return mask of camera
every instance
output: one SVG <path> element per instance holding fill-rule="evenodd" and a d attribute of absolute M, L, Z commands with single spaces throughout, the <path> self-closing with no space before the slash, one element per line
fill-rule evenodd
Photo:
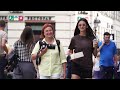
<path fill-rule="evenodd" d="M 48 49 L 55 49 L 55 45 L 51 44 L 48 44 L 44 41 L 43 40 L 41 47 L 41 49 L 45 49 L 46 46 Z"/>

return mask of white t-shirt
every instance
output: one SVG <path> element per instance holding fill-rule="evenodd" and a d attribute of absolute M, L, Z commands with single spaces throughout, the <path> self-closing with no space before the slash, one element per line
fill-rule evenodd
<path fill-rule="evenodd" d="M 95 64 L 93 67 L 93 71 L 99 71 L 100 70 L 99 63 L 99 58 L 95 58 L 95 62 L 94 60 Z"/>
<path fill-rule="evenodd" d="M 119 64 L 118 68 L 119 67 L 117 71 L 118 72 L 120 72 L 120 64 L 119 65 L 120 62 L 120 61 L 116 62 Z"/>
<path fill-rule="evenodd" d="M 7 38 L 7 33 L 5 31 L 1 30 L 0 29 L 0 54 L 4 54 L 4 50 L 1 46 L 2 46 L 2 40 L 6 40 L 7 43 L 8 36 Z"/>

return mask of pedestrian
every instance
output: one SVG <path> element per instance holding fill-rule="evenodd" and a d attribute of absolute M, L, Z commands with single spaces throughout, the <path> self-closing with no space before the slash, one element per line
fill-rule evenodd
<path fill-rule="evenodd" d="M 67 79 L 71 79 L 71 59 L 70 55 L 67 56 L 67 60 L 66 71 L 66 77 Z"/>
<path fill-rule="evenodd" d="M 118 65 L 117 74 L 117 78 L 115 79 L 120 79 L 120 55 L 118 55 Z"/>
<path fill-rule="evenodd" d="M 117 64 L 114 64 L 114 72 L 113 79 L 120 79 L 120 55 L 117 55 Z"/>
<path fill-rule="evenodd" d="M 6 26 L 6 22 L 4 20 L 0 20 L 0 79 L 5 79 L 4 69 L 6 66 L 7 62 L 6 55 L 8 54 L 8 50 L 6 44 L 8 40 L 8 38 L 7 34 L 4 30 Z"/>
<path fill-rule="evenodd" d="M 74 33 L 74 37 L 72 37 L 70 44 L 68 48 L 69 50 L 69 54 L 75 53 L 79 53 L 79 52 L 83 53 L 84 56 L 79 58 L 73 59 L 71 63 L 72 71 L 71 70 L 72 76 L 71 78 L 74 79 L 92 79 L 92 74 L 93 64 L 92 55 L 94 54 L 96 57 L 97 53 L 97 42 L 94 42 L 93 44 L 93 39 L 95 39 L 95 34 L 94 36 L 93 31 L 90 26 L 88 22 L 85 18 L 80 18 L 82 19 L 78 20 Z"/>
<path fill-rule="evenodd" d="M 98 52 L 96 58 L 94 59 L 93 66 L 94 64 L 93 69 L 93 79 L 100 79 L 100 71 L 99 64 L 100 56 L 100 52 Z"/>
<path fill-rule="evenodd" d="M 26 26 L 21 34 L 20 39 L 15 42 L 13 46 L 15 51 L 18 56 L 18 62 L 16 66 L 13 71 L 13 79 L 35 79 L 36 77 L 36 71 L 33 63 L 31 58 L 32 48 L 33 50 L 33 45 L 32 45 L 34 41 L 34 37 L 33 32 L 31 28 L 32 27 Z"/>
<path fill-rule="evenodd" d="M 37 52 L 38 54 L 38 56 L 41 61 L 38 65 L 39 76 L 41 76 L 38 78 L 43 79 L 61 79 L 61 75 L 62 76 L 63 76 L 62 78 L 65 79 L 66 77 L 66 62 L 67 62 L 64 50 L 61 41 L 59 45 L 57 45 L 57 41 L 55 37 L 54 38 L 55 34 L 55 30 L 54 27 L 50 24 L 44 24 L 42 28 L 41 35 L 42 39 L 43 38 L 41 42 L 44 43 L 42 42 L 46 43 L 45 48 L 41 48 L 43 49 L 39 48 L 45 46 L 41 44 L 40 43 L 39 45 L 40 41 L 37 42 L 33 50 L 32 55 L 32 59 L 35 60 L 36 60 L 37 56 Z M 51 48 L 47 46 L 51 45 L 52 46 Z M 41 50 L 39 53 L 39 49 Z M 59 50 L 60 47 L 60 52 Z"/>
<path fill-rule="evenodd" d="M 113 79 L 114 69 L 114 65 L 117 64 L 117 51 L 116 46 L 114 42 L 110 40 L 110 35 L 112 35 L 108 32 L 106 32 L 104 33 L 104 37 L 103 41 L 99 42 L 98 45 L 99 49 L 98 47 L 98 52 L 100 52 L 100 75 L 101 73 L 100 77 L 101 75 L 100 79 Z"/>
<path fill-rule="evenodd" d="M 12 79 L 13 73 L 12 71 L 8 71 L 8 63 L 7 64 L 4 70 L 5 78 L 6 79 Z M 7 53 L 6 58 L 8 61 L 7 62 L 9 62 L 7 54 L 8 56 L 9 55 L 12 49 L 12 47 L 7 43 L 6 42 L 6 46 L 8 50 L 8 54 Z"/>

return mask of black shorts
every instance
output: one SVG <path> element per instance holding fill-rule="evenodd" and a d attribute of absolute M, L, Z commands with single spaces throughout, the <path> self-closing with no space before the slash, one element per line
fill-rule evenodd
<path fill-rule="evenodd" d="M 81 79 L 88 78 L 92 78 L 92 69 L 90 68 L 84 68 L 82 67 L 78 64 L 74 62 L 70 63 L 72 64 L 72 68 L 70 69 L 72 69 L 71 73 L 74 74 L 78 75 L 78 77 L 79 75 Z"/>

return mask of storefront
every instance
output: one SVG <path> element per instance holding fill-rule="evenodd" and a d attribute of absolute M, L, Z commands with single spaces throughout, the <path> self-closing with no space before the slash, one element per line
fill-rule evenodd
<path fill-rule="evenodd" d="M 71 30 L 72 30 L 76 27 L 74 27 L 74 22 L 76 21 L 72 20 L 74 21 L 71 21 L 70 17 L 67 12 L 68 11 L 55 12 L 57 11 L 35 11 L 37 12 L 31 11 L 25 11 L 22 13 L 12 13 L 5 11 L 7 12 L 0 13 L 0 18 L 6 21 L 7 25 L 5 30 L 8 34 L 8 43 L 11 47 L 14 43 L 14 42 L 18 40 L 19 39 L 22 32 L 26 25 L 27 26 L 31 26 L 33 30 L 35 37 L 36 42 L 38 40 L 39 40 L 41 32 L 42 26 L 46 23 L 50 23 L 54 26 L 55 30 L 55 35 L 57 39 L 61 40 L 61 42 L 64 48 L 66 53 L 67 53 L 68 49 L 68 46 L 70 42 L 71 36 L 70 38 Z M 72 17 L 74 18 L 74 16 Z M 72 25 L 72 29 L 71 27 Z"/>
<path fill-rule="evenodd" d="M 35 36 L 35 42 L 36 42 L 40 39 L 40 35 L 41 33 L 42 27 L 45 23 L 49 23 L 53 25 L 55 29 L 55 21 L 51 19 L 55 17 L 51 16 L 31 16 L 17 15 L 9 15 L 7 16 L 0 16 L 0 20 L 4 20 L 6 21 L 6 25 L 5 30 L 8 34 L 8 43 L 11 45 L 13 45 L 14 42 L 19 39 L 21 33 L 25 26 L 31 26 L 34 34 Z"/>
<path fill-rule="evenodd" d="M 36 42 L 40 39 L 40 35 L 41 33 L 42 27 L 45 23 L 49 23 L 53 25 L 55 29 L 55 21 L 51 19 L 55 17 L 51 16 L 25 16 L 26 20 L 25 21 L 25 26 L 31 26 L 34 34 L 35 36 L 35 42 Z"/>

